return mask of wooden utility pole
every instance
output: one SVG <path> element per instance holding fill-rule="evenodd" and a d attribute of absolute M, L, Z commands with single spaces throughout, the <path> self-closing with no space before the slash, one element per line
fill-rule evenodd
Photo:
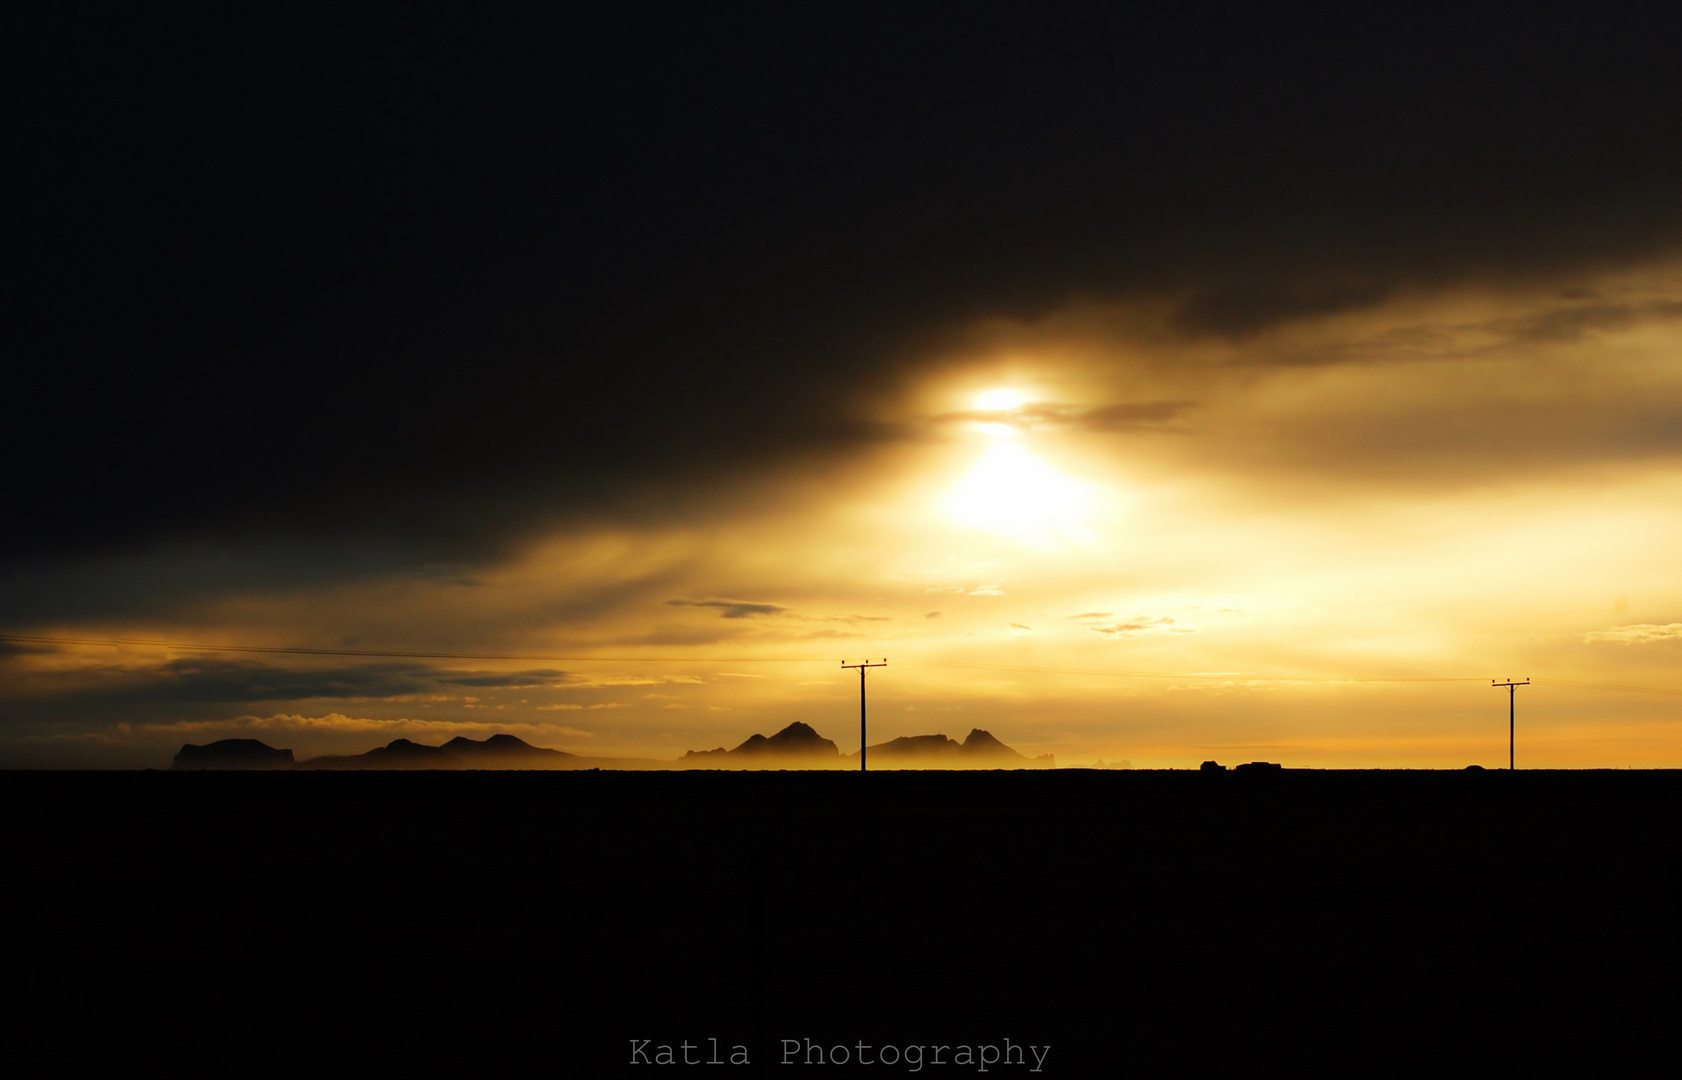
<path fill-rule="evenodd" d="M 1492 686 L 1509 688 L 1509 771 L 1514 771 L 1514 721 L 1516 688 L 1520 686 L 1529 685 L 1531 679 L 1527 678 L 1521 681 L 1514 681 L 1510 679 L 1504 682 L 1492 680 Z"/>
<path fill-rule="evenodd" d="M 861 743 L 860 755 L 861 763 L 861 772 L 867 771 L 866 766 L 866 707 L 865 684 L 866 669 L 886 666 L 887 662 L 885 658 L 879 663 L 873 663 L 866 661 L 854 664 L 841 663 L 844 669 L 858 668 L 860 676 L 860 709 Z"/>

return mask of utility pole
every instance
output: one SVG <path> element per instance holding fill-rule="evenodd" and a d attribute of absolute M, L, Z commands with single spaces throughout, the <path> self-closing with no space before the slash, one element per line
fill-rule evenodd
<path fill-rule="evenodd" d="M 1514 720 L 1516 687 L 1530 685 L 1529 677 L 1521 681 L 1514 681 L 1510 679 L 1505 682 L 1492 680 L 1492 687 L 1504 687 L 1509 689 L 1509 771 L 1514 771 Z"/>
<path fill-rule="evenodd" d="M 879 663 L 871 663 L 867 661 L 849 665 L 843 661 L 841 666 L 845 669 L 855 668 L 859 670 L 860 678 L 860 708 L 861 742 L 860 756 L 861 762 L 861 773 L 866 771 L 866 708 L 865 685 L 866 668 L 886 667 L 887 662 L 885 658 Z"/>

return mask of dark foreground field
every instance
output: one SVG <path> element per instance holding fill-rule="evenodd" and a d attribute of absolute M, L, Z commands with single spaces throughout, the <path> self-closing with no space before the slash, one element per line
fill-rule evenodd
<path fill-rule="evenodd" d="M 1291 772 L 1252 780 L 1233 774 L 1060 771 L 996 773 L 167 773 L 6 775 L 9 971 L 25 1002 L 8 1013 L 12 1047 L 46 1047 L 57 1072 L 88 1062 L 132 1071 L 303 1074 L 869 1076 L 911 1075 L 914 1046 L 926 1077 L 977 1076 L 985 1048 L 1038 1047 L 1044 1075 L 1075 1077 L 1291 1069 L 1361 1074 L 1575 1064 L 1615 1073 L 1676 1049 L 1678 1029 L 1678 856 L 1682 846 L 1682 773 Z M 1019 1064 L 992 1063 L 987 1075 L 1032 1075 L 1034 1049 Z M 750 1066 L 680 1063 L 710 1061 L 714 1038 L 722 1060 L 744 1045 Z M 679 1064 L 656 1065 L 665 1044 Z"/>

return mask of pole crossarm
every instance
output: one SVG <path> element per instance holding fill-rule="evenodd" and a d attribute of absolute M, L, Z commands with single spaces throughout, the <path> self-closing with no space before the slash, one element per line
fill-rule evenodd
<path fill-rule="evenodd" d="M 884 657 L 880 662 L 862 661 L 856 664 L 840 663 L 843 669 L 858 669 L 860 677 L 860 709 L 861 743 L 860 753 L 861 773 L 867 771 L 866 754 L 866 711 L 865 678 L 867 669 L 887 666 L 887 661 Z"/>
<path fill-rule="evenodd" d="M 1509 689 L 1509 772 L 1514 771 L 1515 696 L 1517 687 L 1531 685 L 1528 677 L 1522 680 L 1517 681 L 1510 679 L 1503 681 L 1491 680 L 1492 687 L 1504 687 Z"/>

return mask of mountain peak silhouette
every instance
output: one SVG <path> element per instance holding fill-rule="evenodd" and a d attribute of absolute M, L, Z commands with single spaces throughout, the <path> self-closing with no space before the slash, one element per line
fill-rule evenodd
<path fill-rule="evenodd" d="M 465 755 L 543 755 L 565 753 L 533 746 L 516 736 L 504 733 L 497 733 L 484 740 L 475 740 L 462 736 L 456 736 L 444 744 L 442 748 L 447 751 Z"/>
<path fill-rule="evenodd" d="M 763 750 L 776 753 L 815 753 L 830 756 L 839 756 L 839 750 L 833 742 L 821 736 L 806 723 L 795 721 L 768 739 L 762 739 Z"/>
<path fill-rule="evenodd" d="M 999 741 L 987 731 L 973 728 L 962 744 L 942 734 L 904 736 L 868 748 L 868 759 L 881 764 L 913 768 L 1044 768 L 1055 767 L 1052 754 L 1031 759 Z"/>
<path fill-rule="evenodd" d="M 868 748 L 871 755 L 930 757 L 947 757 L 961 750 L 960 745 L 946 736 L 939 734 L 904 736 Z"/>
<path fill-rule="evenodd" d="M 295 765 L 293 753 L 290 749 L 276 749 L 257 739 L 233 738 L 216 741 L 206 745 L 185 744 L 172 761 L 172 770 L 242 770 L 287 769 Z"/>
<path fill-rule="evenodd" d="M 275 749 L 255 739 L 226 739 L 204 746 L 185 744 L 172 763 L 175 770 L 210 769 L 406 770 L 461 769 L 490 770 L 570 770 L 591 767 L 654 769 L 670 767 L 669 763 L 649 759 L 611 758 L 587 758 L 563 751 L 534 746 L 511 734 L 496 733 L 481 741 L 457 735 L 442 746 L 430 746 L 402 737 L 363 753 L 328 755 L 296 760 L 291 749 Z"/>
<path fill-rule="evenodd" d="M 977 754 L 1000 754 L 1017 756 L 1021 755 L 998 740 L 987 731 L 982 729 L 972 729 L 962 744 L 962 748 L 966 753 Z"/>
<path fill-rule="evenodd" d="M 806 723 L 795 721 L 770 737 L 756 733 L 731 750 L 720 748 L 707 751 L 689 751 L 679 762 L 685 765 L 704 764 L 709 766 L 719 764 L 729 767 L 748 763 L 760 767 L 782 764 L 798 767 L 822 766 L 840 760 L 840 751 L 834 742 L 824 738 Z"/>

